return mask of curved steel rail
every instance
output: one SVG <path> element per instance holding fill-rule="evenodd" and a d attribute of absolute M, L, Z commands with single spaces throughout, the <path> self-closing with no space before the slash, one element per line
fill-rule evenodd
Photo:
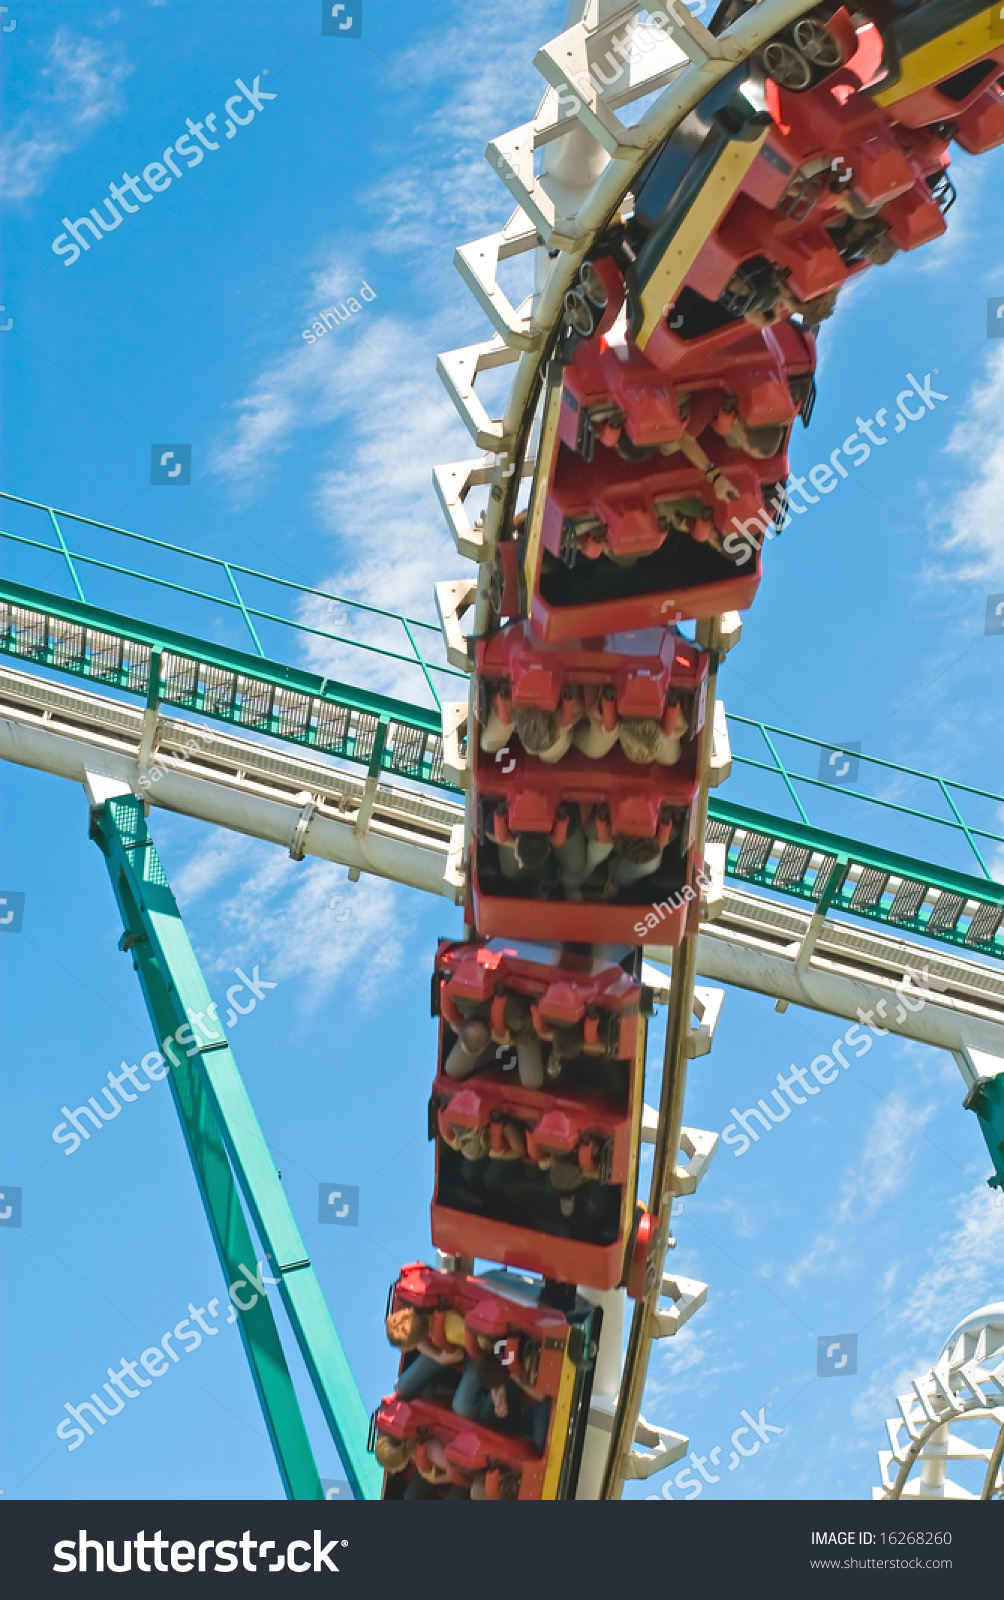
<path fill-rule="evenodd" d="M 625 129 L 595 90 L 591 106 L 579 98 L 589 93 L 577 75 L 578 121 L 610 155 L 571 221 L 557 218 L 548 238 L 536 233 L 536 244 L 549 246 L 552 262 L 528 321 L 518 326 L 496 284 L 480 281 L 481 299 L 500 332 L 482 351 L 453 353 L 468 358 L 464 367 L 441 356 L 439 370 L 476 441 L 493 443 L 495 459 L 483 523 L 466 544 L 458 534 L 458 515 L 443 495 L 444 505 L 459 547 L 479 560 L 473 632 L 481 634 L 489 621 L 492 560 L 499 538 L 512 522 L 547 361 L 561 328 L 566 295 L 585 256 L 606 229 L 650 156 L 728 73 L 791 22 L 814 8 L 804 0 L 763 0 L 717 38 L 688 11 L 671 0 L 663 12 L 653 7 L 649 15 L 682 51 L 687 63 L 635 124 Z M 655 1145 L 650 1209 L 658 1220 L 643 1297 L 635 1306 L 600 1498 L 619 1499 L 630 1464 L 658 1313 L 675 1181 L 696 964 L 696 920 L 673 961 L 661 1106 Z M 501 423 L 490 423 L 472 393 L 482 356 L 491 367 L 506 359 L 505 347 L 521 350 Z M 487 154 L 518 201 L 539 187 L 524 159 L 521 175 L 492 143 Z M 697 848 L 702 848 L 707 822 L 708 759 L 701 778 Z M 717 663 L 721 634 L 718 618 L 702 630 Z M 554 85 L 553 58 L 544 50 L 535 62 Z M 458 251 L 457 264 L 471 283 L 471 250 Z M 512 220 L 494 243 L 496 262 L 513 227 Z M 625 7 L 613 20 L 633 21 L 641 7 Z M 550 105 L 546 95 L 533 130 L 538 131 Z M 715 679 L 711 679 L 707 715 L 712 720 Z M 458 371 L 471 376 L 466 391 L 456 380 Z"/>
<path fill-rule="evenodd" d="M 891 1450 L 879 1452 L 881 1484 L 874 1492 L 875 1499 L 898 1500 L 914 1492 L 918 1498 L 998 1498 L 1004 1495 L 1004 1475 L 1000 1469 L 1004 1455 L 1004 1302 L 982 1308 L 959 1324 L 948 1337 L 936 1364 L 912 1384 L 912 1392 L 898 1397 L 900 1415 L 887 1421 Z M 980 1494 L 975 1496 L 946 1477 L 949 1461 L 985 1462 L 985 1471 Z M 952 1432 L 952 1424 L 977 1421 L 994 1421 L 999 1429 L 992 1448 L 980 1447 Z M 918 1464 L 922 1473 L 911 1485 L 911 1473 Z"/>

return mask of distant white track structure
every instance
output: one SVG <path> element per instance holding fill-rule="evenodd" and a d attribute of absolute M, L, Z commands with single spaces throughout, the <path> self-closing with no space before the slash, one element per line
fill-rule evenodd
<path fill-rule="evenodd" d="M 878 1452 L 881 1485 L 872 1490 L 875 1500 L 1004 1499 L 1004 1301 L 984 1306 L 958 1324 L 949 1335 L 935 1364 L 912 1384 L 911 1391 L 898 1397 L 899 1415 L 886 1421 L 891 1449 Z M 982 1488 L 976 1493 L 949 1477 L 949 1465 L 954 1462 L 977 1464 L 983 1469 Z M 976 1424 L 978 1438 L 968 1436 Z"/>

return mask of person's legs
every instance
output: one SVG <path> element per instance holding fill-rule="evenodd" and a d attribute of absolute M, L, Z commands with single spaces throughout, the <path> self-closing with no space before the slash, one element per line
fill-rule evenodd
<path fill-rule="evenodd" d="M 617 852 L 614 853 L 609 869 L 610 880 L 619 888 L 628 887 L 655 872 L 661 863 L 662 851 L 657 849 L 657 853 L 642 861 L 629 861 Z"/>
<path fill-rule="evenodd" d="M 432 1358 L 423 1354 L 418 1354 L 416 1358 L 399 1377 L 395 1385 L 394 1392 L 397 1398 L 408 1401 L 417 1398 L 444 1368 Z"/>
<path fill-rule="evenodd" d="M 452 1407 L 454 1413 L 468 1420 L 478 1420 L 479 1401 L 482 1394 L 482 1386 L 476 1365 L 469 1357 L 454 1395 Z"/>
<path fill-rule="evenodd" d="M 519 1079 L 522 1087 L 534 1089 L 542 1088 L 544 1081 L 544 1071 L 540 1040 L 534 1032 L 528 1031 L 515 1039 Z"/>
<path fill-rule="evenodd" d="M 534 1447 L 541 1454 L 545 1448 L 550 1417 L 550 1405 L 548 1399 L 543 1398 L 534 1402 L 530 1409 L 530 1418 L 531 1436 Z"/>
<path fill-rule="evenodd" d="M 418 1500 L 428 1500 L 436 1498 L 435 1487 L 416 1472 L 406 1487 L 402 1498 L 407 1501 Z"/>
<path fill-rule="evenodd" d="M 507 1172 L 510 1163 L 498 1159 L 494 1160 L 489 1159 L 484 1164 L 485 1168 L 483 1180 L 484 1188 L 489 1194 L 500 1195 L 506 1186 Z"/>
<path fill-rule="evenodd" d="M 566 888 L 579 886 L 589 875 L 592 869 L 587 865 L 586 836 L 578 817 L 572 817 L 564 843 L 553 847 L 554 854 L 558 860 L 561 880 Z"/>

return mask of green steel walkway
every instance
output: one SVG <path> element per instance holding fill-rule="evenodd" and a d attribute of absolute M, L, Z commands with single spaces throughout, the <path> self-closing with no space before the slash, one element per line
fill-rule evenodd
<path fill-rule="evenodd" d="M 466 675 L 446 665 L 438 627 L 9 494 L 1 498 L 43 521 L 31 534 L 0 529 L 0 541 L 57 559 L 75 598 L 0 578 L 0 653 L 143 697 L 149 706 L 172 706 L 395 776 L 457 794 L 443 773 L 441 726 L 433 674 L 466 683 Z M 998 820 L 1004 797 L 866 754 L 854 757 L 884 793 L 867 793 L 821 776 L 833 745 L 738 715 L 728 717 L 733 744 L 755 736 L 760 747 L 755 754 L 733 753 L 733 765 L 744 774 L 744 791 L 771 780 L 798 815 L 791 821 L 769 809 L 711 798 L 709 841 L 726 845 L 726 873 L 737 881 L 883 924 L 896 930 L 998 958 L 1004 957 L 1004 886 L 993 879 L 985 860 L 985 844 L 1004 845 L 1004 835 L 984 823 Z M 80 573 L 85 566 L 119 583 L 144 586 L 144 609 L 156 610 L 150 588 L 169 592 L 179 607 L 203 603 L 242 630 L 251 650 L 99 608 L 85 599 Z M 267 622 L 304 647 L 331 649 L 363 674 L 375 659 L 412 670 L 436 704 L 425 706 L 362 689 L 265 656 L 258 627 Z M 904 817 L 933 852 L 956 858 L 960 849 L 977 865 L 979 875 L 860 840 L 859 831 L 877 836 Z M 159 575 L 69 545 L 63 527 L 68 523 L 144 550 L 138 560 L 163 562 Z M 350 626 L 401 629 L 408 652 L 316 625 L 321 603 L 343 607 Z M 854 831 L 811 823 L 800 793 L 806 789 L 854 816 Z M 780 750 L 791 743 L 819 760 L 819 776 L 786 765 Z M 197 562 L 216 576 L 216 592 L 181 581 L 182 562 Z M 933 795 L 921 805 L 897 797 L 911 784 Z M 964 817 L 962 807 L 981 807 L 984 826 Z M 262 603 L 254 603 L 245 591 L 252 582 L 265 591 Z"/>

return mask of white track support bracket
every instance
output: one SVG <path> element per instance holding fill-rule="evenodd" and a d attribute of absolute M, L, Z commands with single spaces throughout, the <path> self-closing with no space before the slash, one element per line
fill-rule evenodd
<path fill-rule="evenodd" d="M 811 959 L 817 942 L 826 920 L 826 912 L 815 911 L 812 916 L 805 934 L 798 948 L 794 971 L 800 976 L 804 973 Z"/>
<path fill-rule="evenodd" d="M 655 1325 L 650 1337 L 660 1338 L 673 1336 L 706 1302 L 708 1290 L 707 1284 L 665 1272 L 662 1281 L 660 1295 L 672 1303 L 668 1309 L 658 1309 L 653 1318 Z"/>
<path fill-rule="evenodd" d="M 635 1437 L 636 1442 L 651 1448 L 630 1450 L 625 1464 L 624 1477 L 629 1480 L 645 1480 L 677 1462 L 688 1453 L 690 1442 L 688 1437 L 650 1424 L 643 1418 L 639 1416 Z"/>
<path fill-rule="evenodd" d="M 691 1059 L 708 1054 L 711 1048 L 723 1005 L 725 990 L 700 985 L 695 987 L 692 1013 L 697 1025 L 691 1025 L 687 1056 Z M 670 977 L 653 964 L 643 960 L 641 982 L 651 990 L 654 1005 L 668 1004 Z"/>
<path fill-rule="evenodd" d="M 643 960 L 642 965 L 641 982 L 652 991 L 653 1005 L 667 1005 L 669 996 L 670 978 L 668 973 L 648 962 Z"/>
<path fill-rule="evenodd" d="M 688 1437 L 651 1425 L 644 1418 L 639 1417 L 634 1436 L 635 1443 L 650 1448 L 640 1451 L 631 1451 L 629 1459 L 629 1469 L 624 1476 L 637 1480 L 644 1480 L 680 1460 L 688 1451 L 690 1442 Z M 602 1433 L 610 1434 L 617 1397 L 609 1395 L 594 1395 L 590 1404 L 588 1424 Z"/>
<path fill-rule="evenodd" d="M 494 467 L 481 458 L 476 460 L 444 464 L 433 468 L 433 481 L 436 492 L 459 554 L 475 562 L 488 559 L 495 553 L 483 541 L 483 515 L 479 517 L 477 524 L 472 524 L 465 508 L 465 501 L 471 489 L 489 483 L 493 477 Z"/>
<path fill-rule="evenodd" d="M 518 207 L 501 231 L 458 247 L 455 253 L 454 264 L 485 314 L 509 347 L 520 351 L 540 349 L 544 334 L 531 332 L 530 324 L 530 301 L 525 301 L 515 309 L 497 281 L 499 263 L 536 247 L 540 241 L 537 230 L 522 209 Z"/>
<path fill-rule="evenodd" d="M 475 602 L 477 594 L 477 577 L 437 582 L 435 586 L 435 600 L 449 665 L 469 674 L 472 665 L 467 648 L 467 638 L 461 627 L 461 620 Z"/>
<path fill-rule="evenodd" d="M 470 785 L 470 761 L 461 749 L 461 741 L 466 735 L 469 713 L 468 701 L 443 702 L 441 709 L 443 744 L 443 768 L 444 776 L 465 791 Z"/>
<path fill-rule="evenodd" d="M 382 718 L 377 732 L 370 764 L 353 829 L 353 834 L 360 839 L 365 839 L 370 825 L 378 788 L 382 775 L 382 756 L 386 738 L 387 720 Z M 354 881 L 350 870 L 350 881 Z"/>
<path fill-rule="evenodd" d="M 719 1138 L 717 1133 L 697 1129 L 681 1128 L 680 1149 L 687 1158 L 686 1163 L 679 1163 L 675 1170 L 676 1192 L 683 1197 L 695 1192 L 718 1148 Z"/>
<path fill-rule="evenodd" d="M 290 858 L 295 861 L 303 861 L 305 854 L 305 843 L 307 832 L 321 798 L 307 791 L 296 797 L 302 802 L 302 809 L 295 825 L 289 848 Z"/>
<path fill-rule="evenodd" d="M 151 760 L 157 749 L 160 729 L 160 714 L 159 705 L 148 705 L 143 714 L 142 731 L 137 757 L 137 765 L 139 773 L 144 775 L 148 772 Z"/>
<path fill-rule="evenodd" d="M 704 852 L 704 869 L 703 874 L 707 887 L 701 888 L 700 909 L 700 921 L 709 922 L 720 916 L 724 908 L 725 874 L 727 847 L 724 842 L 705 843 Z"/>
<path fill-rule="evenodd" d="M 712 647 L 722 655 L 728 654 L 739 642 L 742 632 L 742 621 L 740 615 L 736 610 L 722 614 L 714 631 L 714 636 L 712 640 Z"/>
<path fill-rule="evenodd" d="M 717 1150 L 720 1137 L 714 1132 L 682 1127 L 680 1139 L 680 1153 L 686 1158 L 686 1162 L 679 1162 L 675 1168 L 676 1192 L 680 1195 L 694 1194 Z M 641 1143 L 655 1143 L 658 1127 L 658 1114 L 657 1109 L 646 1104 L 643 1108 L 641 1131 Z"/>
<path fill-rule="evenodd" d="M 694 992 L 694 1001 L 693 1010 L 698 1022 L 698 1028 L 691 1028 L 688 1041 L 687 1054 L 690 1059 L 705 1055 L 710 1052 L 724 1001 L 724 990 L 702 986 L 696 986 Z"/>
<path fill-rule="evenodd" d="M 652 139 L 639 127 L 626 127 L 602 97 L 591 75 L 588 48 L 590 37 L 581 21 L 541 48 L 534 59 L 534 66 L 559 95 L 573 96 L 579 103 L 575 117 L 613 159 L 629 159 L 650 146 Z"/>
<path fill-rule="evenodd" d="M 437 360 L 437 371 L 467 428 L 480 448 L 497 452 L 504 448 L 503 422 L 492 420 L 475 392 L 476 378 L 483 371 L 513 363 L 519 359 L 520 352 L 509 347 L 500 335 L 495 335 L 490 341 L 441 354 Z"/>
<path fill-rule="evenodd" d="M 465 508 L 465 502 L 471 488 L 491 483 L 498 459 L 493 455 L 489 458 L 440 465 L 434 468 L 433 479 L 436 492 L 459 554 L 477 563 L 493 559 L 495 550 L 484 542 L 482 514 L 476 523 L 472 524 Z M 533 476 L 535 460 L 528 456 L 521 462 L 520 479 Z"/>
<path fill-rule="evenodd" d="M 459 823 L 452 828 L 449 847 L 443 877 L 444 881 L 453 891 L 454 904 L 461 905 L 464 900 L 466 887 L 465 864 L 465 824 Z"/>
<path fill-rule="evenodd" d="M 486 147 L 485 156 L 547 247 L 571 252 L 577 248 L 582 238 L 582 229 L 574 218 L 558 217 L 554 203 L 542 183 L 534 173 L 535 124 L 530 122 L 495 138 Z"/>
<path fill-rule="evenodd" d="M 811 960 L 816 944 L 825 924 L 827 909 L 814 911 L 801 942 L 796 946 L 788 947 L 790 952 L 796 952 L 794 971 L 799 977 L 805 972 Z"/>
<path fill-rule="evenodd" d="M 727 39 L 719 39 L 712 35 L 684 4 L 671 0 L 666 0 L 664 7 L 658 6 L 650 11 L 651 18 L 700 70 L 710 61 L 728 61 L 736 63 L 743 59 L 743 53 L 736 44 Z"/>
<path fill-rule="evenodd" d="M 712 751 L 710 760 L 708 782 L 710 787 L 717 787 L 726 781 L 731 774 L 732 766 L 731 750 L 724 703 L 720 698 L 716 698 L 713 715 L 712 732 Z"/>

